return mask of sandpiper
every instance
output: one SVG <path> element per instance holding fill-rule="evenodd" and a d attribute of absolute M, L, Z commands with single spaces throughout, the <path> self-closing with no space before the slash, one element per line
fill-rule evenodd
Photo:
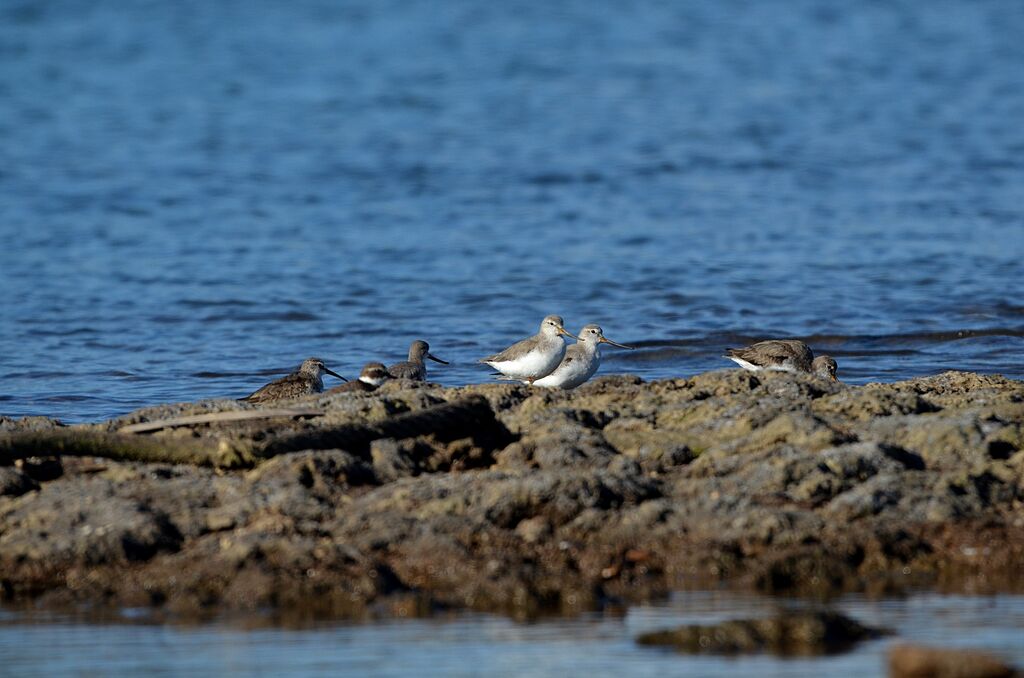
<path fill-rule="evenodd" d="M 557 368 L 566 352 L 566 346 L 562 335 L 580 339 L 564 329 L 563 319 L 556 315 L 549 315 L 542 321 L 538 334 L 520 341 L 501 352 L 478 361 L 489 365 L 505 376 L 532 384 L 537 380 L 548 375 Z"/>
<path fill-rule="evenodd" d="M 428 342 L 421 340 L 415 340 L 410 346 L 407 360 L 388 367 L 387 371 L 390 377 L 398 379 L 408 379 L 416 381 L 426 381 L 427 373 L 424 357 L 448 366 L 449 363 L 431 354 Z"/>
<path fill-rule="evenodd" d="M 831 356 L 823 355 L 815 358 L 812 362 L 812 372 L 820 378 L 837 382 L 839 381 L 837 377 L 837 363 Z"/>
<path fill-rule="evenodd" d="M 365 365 L 362 370 L 358 379 L 354 381 L 347 382 L 328 390 L 326 393 L 330 394 L 348 392 L 373 392 L 390 377 L 389 376 L 386 368 L 382 363 L 376 362 L 370 362 Z"/>
<path fill-rule="evenodd" d="M 322 375 L 326 373 L 346 381 L 344 377 L 327 368 L 322 360 L 314 357 L 306 359 L 296 371 L 284 377 L 267 384 L 251 394 L 239 400 L 255 403 L 261 403 L 298 397 L 323 392 Z"/>
<path fill-rule="evenodd" d="M 744 348 L 728 349 L 726 357 L 732 360 L 745 369 L 753 371 L 770 370 L 810 373 L 827 380 L 838 381 L 836 374 L 837 365 L 835 360 L 825 355 L 815 358 L 812 351 L 804 342 L 797 340 L 769 340 L 756 343 Z"/>
<path fill-rule="evenodd" d="M 556 369 L 546 376 L 534 381 L 534 386 L 568 389 L 573 389 L 588 381 L 597 371 L 601 363 L 600 344 L 605 343 L 624 349 L 633 349 L 634 347 L 623 345 L 605 338 L 601 327 L 595 324 L 588 324 L 582 328 L 577 343 L 567 347 L 564 357 Z"/>

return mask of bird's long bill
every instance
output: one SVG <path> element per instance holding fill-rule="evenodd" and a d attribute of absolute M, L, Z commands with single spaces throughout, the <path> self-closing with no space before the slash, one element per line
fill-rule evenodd
<path fill-rule="evenodd" d="M 831 374 L 831 380 L 834 382 L 840 382 L 835 374 Z"/>
<path fill-rule="evenodd" d="M 636 348 L 631 346 L 621 344 L 608 339 L 602 336 L 598 343 L 605 343 L 621 348 L 632 350 Z"/>
<path fill-rule="evenodd" d="M 579 337 L 573 334 L 567 330 L 563 327 L 559 327 L 559 334 L 568 336 L 578 340 L 580 339 Z"/>
<path fill-rule="evenodd" d="M 447 365 L 450 364 L 450 363 L 435 356 L 429 353 L 428 353 L 426 357 L 436 362 Z"/>
<path fill-rule="evenodd" d="M 346 382 L 349 381 L 341 375 L 325 367 L 322 369 L 325 373 L 333 376 L 342 380 Z"/>

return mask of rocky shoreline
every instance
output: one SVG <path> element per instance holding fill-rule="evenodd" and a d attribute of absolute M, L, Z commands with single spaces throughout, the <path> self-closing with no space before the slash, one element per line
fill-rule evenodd
<path fill-rule="evenodd" d="M 902 382 L 854 387 L 799 375 L 728 370 L 647 383 L 630 376 L 602 377 L 570 393 L 500 383 L 453 388 L 404 382 L 389 383 L 376 392 L 312 396 L 292 403 L 322 416 L 204 424 L 137 434 L 138 438 L 183 447 L 214 439 L 221 447 L 276 439 L 330 441 L 330 427 L 376 427 L 377 434 L 343 449 L 304 449 L 245 461 L 244 468 L 118 461 L 86 456 L 23 459 L 0 469 L 0 601 L 37 607 L 143 607 L 167 618 L 201 619 L 232 612 L 255 612 L 307 619 L 429 614 L 443 609 L 476 609 L 523 617 L 570 613 L 661 597 L 672 590 L 723 585 L 822 598 L 853 590 L 881 594 L 923 589 L 976 593 L 1024 590 L 1024 381 L 956 372 Z M 395 417 L 473 398 L 491 411 L 467 428 L 382 438 Z M 71 429 L 104 436 L 130 424 L 186 415 L 255 408 L 240 403 L 219 401 L 146 408 L 114 421 Z M 0 419 L 0 448 L 18 434 L 69 430 L 50 419 Z"/>

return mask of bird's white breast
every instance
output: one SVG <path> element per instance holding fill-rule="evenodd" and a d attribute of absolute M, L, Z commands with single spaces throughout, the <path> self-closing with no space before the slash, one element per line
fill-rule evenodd
<path fill-rule="evenodd" d="M 566 348 L 564 342 L 559 340 L 560 346 L 558 350 L 551 350 L 547 351 L 536 349 L 525 354 L 513 360 L 500 362 L 488 362 L 489 365 L 503 374 L 513 378 L 524 379 L 544 377 L 556 369 L 564 356 Z"/>
<path fill-rule="evenodd" d="M 589 355 L 582 351 L 573 353 L 571 362 L 564 360 L 551 374 L 534 382 L 534 386 L 568 389 L 576 388 L 590 379 L 597 371 L 600 365 L 600 353 Z"/>

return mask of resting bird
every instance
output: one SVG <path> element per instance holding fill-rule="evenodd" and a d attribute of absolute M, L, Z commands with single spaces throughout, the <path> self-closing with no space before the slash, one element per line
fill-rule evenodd
<path fill-rule="evenodd" d="M 410 379 L 416 381 L 426 381 L 427 373 L 424 357 L 447 366 L 449 363 L 431 354 L 428 342 L 421 340 L 415 340 L 410 346 L 407 360 L 388 367 L 387 371 L 390 377 L 398 379 Z"/>
<path fill-rule="evenodd" d="M 563 335 L 580 339 L 564 329 L 563 319 L 556 315 L 549 315 L 542 321 L 538 334 L 520 341 L 501 352 L 478 361 L 487 364 L 507 377 L 533 384 L 536 380 L 546 376 L 557 368 L 565 354 L 566 348 Z"/>
<path fill-rule="evenodd" d="M 384 365 L 378 362 L 370 362 L 364 366 L 357 380 L 348 382 L 335 387 L 327 391 L 328 394 L 351 392 L 373 392 L 382 384 L 390 378 Z"/>
<path fill-rule="evenodd" d="M 298 397 L 323 392 L 322 374 L 329 374 L 347 382 L 347 379 L 327 368 L 320 358 L 307 358 L 293 373 L 267 384 L 244 398 L 239 400 L 254 403 L 262 403 Z"/>
<path fill-rule="evenodd" d="M 811 350 L 804 342 L 797 340 L 769 340 L 756 343 L 743 348 L 728 349 L 726 357 L 732 360 L 745 369 L 753 371 L 770 370 L 809 373 L 827 380 L 837 381 L 837 363 L 833 358 L 823 355 L 815 358 Z"/>
<path fill-rule="evenodd" d="M 601 363 L 600 344 L 604 343 L 630 350 L 634 347 L 619 344 L 604 337 L 602 328 L 595 324 L 587 324 L 581 331 L 577 343 L 568 346 L 561 362 L 552 373 L 533 382 L 534 386 L 568 389 L 574 389 L 589 380 L 597 371 Z"/>

